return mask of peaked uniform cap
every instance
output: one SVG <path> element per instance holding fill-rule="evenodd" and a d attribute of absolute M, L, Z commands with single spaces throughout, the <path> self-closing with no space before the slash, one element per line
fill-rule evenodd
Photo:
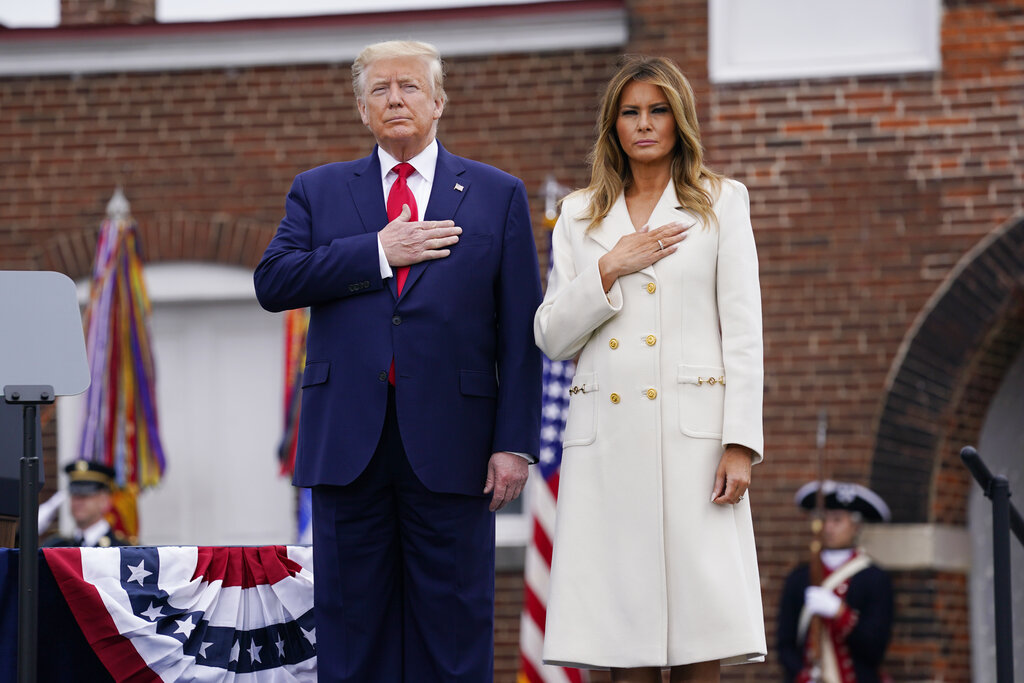
<path fill-rule="evenodd" d="M 867 522 L 888 522 L 891 518 L 889 507 L 881 497 L 867 487 L 855 483 L 824 480 L 823 487 L 825 509 L 859 512 Z M 795 503 L 804 509 L 813 510 L 816 504 L 816 497 L 819 487 L 819 481 L 811 481 L 804 485 L 796 492 Z"/>
<path fill-rule="evenodd" d="M 64 468 L 70 479 L 69 492 L 73 495 L 90 495 L 103 490 L 110 491 L 114 489 L 116 473 L 113 468 L 96 462 L 81 459 L 70 463 Z"/>

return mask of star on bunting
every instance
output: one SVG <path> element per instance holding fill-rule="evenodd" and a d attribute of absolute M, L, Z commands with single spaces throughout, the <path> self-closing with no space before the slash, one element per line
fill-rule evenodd
<path fill-rule="evenodd" d="M 164 616 L 161 609 L 155 605 L 152 601 L 148 609 L 140 613 L 142 615 L 146 617 L 152 621 Z"/>
<path fill-rule="evenodd" d="M 127 583 L 135 581 L 142 587 L 144 579 L 153 573 L 144 568 L 144 560 L 140 560 L 139 564 L 135 566 L 127 565 L 132 575 L 128 578 Z"/>
<path fill-rule="evenodd" d="M 177 621 L 177 629 L 174 633 L 180 633 L 184 634 L 186 639 L 190 638 L 191 633 L 195 628 L 195 624 L 193 624 L 191 614 L 187 618 Z"/>

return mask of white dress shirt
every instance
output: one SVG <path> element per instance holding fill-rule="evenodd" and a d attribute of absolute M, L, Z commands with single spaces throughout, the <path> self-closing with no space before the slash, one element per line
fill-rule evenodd
<path fill-rule="evenodd" d="M 101 538 L 111 532 L 111 528 L 107 520 L 101 519 L 84 530 L 76 529 L 73 537 L 81 543 L 83 547 L 96 547 Z"/>
<path fill-rule="evenodd" d="M 438 153 L 438 144 L 435 137 L 426 148 L 407 162 L 416 170 L 407 179 L 407 184 L 414 196 L 417 206 L 417 220 L 423 220 L 431 192 Z M 399 175 L 393 170 L 400 162 L 378 145 L 377 151 L 380 162 L 383 194 L 386 200 L 394 183 Z M 378 233 L 378 247 L 381 278 L 385 279 L 393 276 L 392 268 L 388 262 Z"/>
<path fill-rule="evenodd" d="M 822 563 L 831 571 L 833 571 L 850 560 L 854 552 L 854 548 L 843 548 L 841 549 L 823 549 L 821 552 Z"/>

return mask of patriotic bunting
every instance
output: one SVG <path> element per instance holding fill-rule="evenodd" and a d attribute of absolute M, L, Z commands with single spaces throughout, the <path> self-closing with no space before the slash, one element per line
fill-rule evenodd
<path fill-rule="evenodd" d="M 45 559 L 83 634 L 115 681 L 193 681 L 197 683 L 244 681 L 251 683 L 314 683 L 316 679 L 316 631 L 313 618 L 312 549 L 298 546 L 240 547 L 192 547 L 56 548 L 44 550 Z"/>

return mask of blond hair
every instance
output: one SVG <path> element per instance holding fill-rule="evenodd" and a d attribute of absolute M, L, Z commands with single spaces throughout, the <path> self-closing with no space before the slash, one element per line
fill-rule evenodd
<path fill-rule="evenodd" d="M 365 47 L 356 58 L 351 67 L 353 87 L 357 101 L 362 101 L 365 94 L 365 72 L 376 60 L 409 57 L 418 57 L 426 60 L 433 87 L 434 97 L 441 99 L 443 103 L 447 102 L 447 96 L 444 90 L 444 66 L 437 48 L 431 44 L 419 41 L 394 41 L 377 42 Z"/>
<path fill-rule="evenodd" d="M 608 214 L 618 197 L 632 182 L 629 160 L 618 137 L 616 126 L 623 89 L 632 81 L 646 82 L 660 87 L 669 103 L 676 123 L 677 141 L 673 151 L 671 172 L 679 205 L 703 218 L 704 225 L 717 225 L 713 208 L 714 198 L 711 192 L 718 193 L 722 177 L 705 167 L 696 110 L 696 102 L 691 86 L 678 66 L 670 59 L 658 57 L 625 56 L 620 63 L 620 67 L 609 83 L 602 98 L 597 126 L 597 138 L 588 159 L 591 165 L 591 183 L 579 192 L 588 198 L 587 206 L 581 218 L 590 218 L 588 230 L 600 223 Z"/>

